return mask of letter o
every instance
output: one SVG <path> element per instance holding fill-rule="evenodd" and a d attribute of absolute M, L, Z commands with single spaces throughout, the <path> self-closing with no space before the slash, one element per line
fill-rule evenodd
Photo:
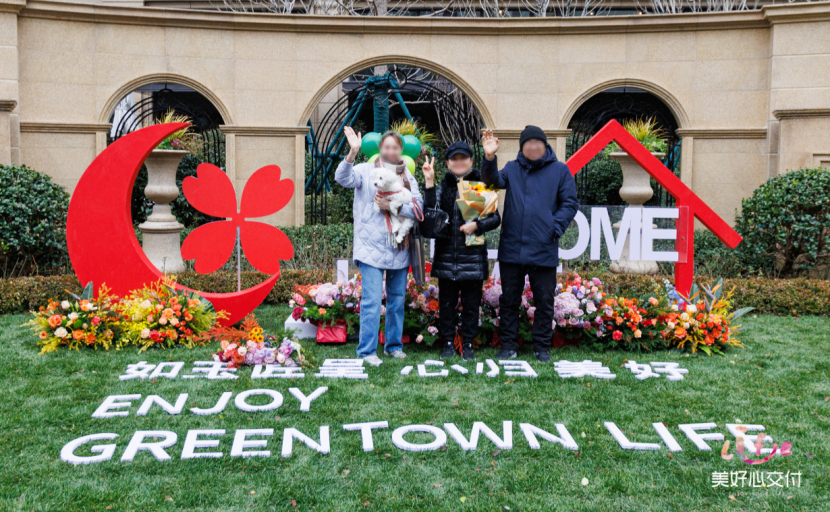
<path fill-rule="evenodd" d="M 91 447 L 90 451 L 94 453 L 99 453 L 99 455 L 91 456 L 78 456 L 74 454 L 75 450 L 82 445 L 90 442 L 102 440 L 111 440 L 119 437 L 118 434 L 108 433 L 101 433 L 84 436 L 68 442 L 62 449 L 60 453 L 60 457 L 63 461 L 74 465 L 95 463 L 105 461 L 111 459 L 114 454 L 116 448 L 116 444 L 98 445 Z"/>
<path fill-rule="evenodd" d="M 392 442 L 397 448 L 408 451 L 431 451 L 439 449 L 447 443 L 447 436 L 444 430 L 434 426 L 426 425 L 408 425 L 397 428 L 392 435 Z M 421 432 L 433 434 L 435 440 L 426 444 L 417 444 L 406 441 L 403 436 L 411 432 Z"/>
<path fill-rule="evenodd" d="M 561 259 L 568 260 L 576 259 L 583 254 L 589 245 L 591 234 L 590 227 L 587 218 L 581 211 L 577 211 L 574 220 L 577 224 L 578 234 L 578 239 L 575 245 L 570 249 L 559 248 L 559 256 Z"/>
<path fill-rule="evenodd" d="M 253 389 L 251 390 L 247 390 L 239 394 L 235 398 L 235 406 L 239 409 L 248 412 L 267 411 L 279 408 L 283 403 L 283 395 L 275 390 L 265 389 Z M 272 402 L 264 405 L 251 405 L 246 402 L 246 398 L 253 395 L 267 395 L 272 398 Z"/>

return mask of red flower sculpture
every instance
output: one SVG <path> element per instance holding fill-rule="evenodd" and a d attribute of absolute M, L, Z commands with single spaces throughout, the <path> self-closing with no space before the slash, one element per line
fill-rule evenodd
<path fill-rule="evenodd" d="M 193 230 L 182 245 L 181 252 L 184 259 L 196 259 L 195 269 L 198 273 L 207 274 L 220 269 L 231 256 L 236 240 L 237 228 L 239 228 L 241 245 L 247 259 L 252 266 L 263 273 L 274 274 L 279 272 L 281 261 L 293 258 L 293 247 L 287 236 L 279 229 L 266 223 L 247 220 L 273 214 L 285 207 L 293 195 L 294 185 L 291 179 L 280 180 L 281 169 L 277 166 L 271 165 L 260 168 L 246 182 L 242 195 L 241 208 L 237 211 L 237 201 L 232 182 L 220 168 L 208 163 L 201 163 L 197 169 L 197 177 L 188 177 L 183 180 L 182 187 L 187 201 L 199 211 L 209 215 L 227 219 L 206 224 Z"/>

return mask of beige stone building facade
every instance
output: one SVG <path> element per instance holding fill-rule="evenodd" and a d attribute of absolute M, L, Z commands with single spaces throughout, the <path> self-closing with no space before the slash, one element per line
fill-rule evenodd
<path fill-rule="evenodd" d="M 0 0 L 0 163 L 19 162 L 47 173 L 71 191 L 90 161 L 106 147 L 110 119 L 118 102 L 132 91 L 153 83 L 175 83 L 197 90 L 215 106 L 224 120 L 228 172 L 240 190 L 247 177 L 263 165 L 276 164 L 297 184 L 295 200 L 271 220 L 281 225 L 303 224 L 303 171 L 305 125 L 321 101 L 350 74 L 377 64 L 409 64 L 430 70 L 449 79 L 473 101 L 485 122 L 502 138 L 502 158 L 511 158 L 518 149 L 518 133 L 527 123 L 544 127 L 557 151 L 563 155 L 569 121 L 581 104 L 597 93 L 619 86 L 637 87 L 658 96 L 674 113 L 682 140 L 682 179 L 723 217 L 731 221 L 742 199 L 771 176 L 796 168 L 830 164 L 830 2 L 801 4 L 738 13 L 574 18 L 477 19 L 337 17 L 251 14 L 125 6 L 115 2 L 76 3 L 34 0 Z"/>

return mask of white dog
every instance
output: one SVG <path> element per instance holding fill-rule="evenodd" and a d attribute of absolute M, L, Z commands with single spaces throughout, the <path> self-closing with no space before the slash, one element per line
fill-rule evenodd
<path fill-rule="evenodd" d="M 403 205 L 412 203 L 413 197 L 411 192 L 403 186 L 399 177 L 394 171 L 384 167 L 376 167 L 372 173 L 372 182 L 379 192 L 383 192 L 385 197 L 390 203 L 390 213 L 391 233 L 394 237 L 395 242 L 402 243 L 405 236 L 414 225 L 414 220 L 397 214 Z M 375 212 L 380 212 L 379 206 L 375 202 L 374 206 Z"/>

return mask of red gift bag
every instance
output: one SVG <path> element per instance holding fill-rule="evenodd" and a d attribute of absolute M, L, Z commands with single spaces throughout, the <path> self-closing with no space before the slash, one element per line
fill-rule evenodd
<path fill-rule="evenodd" d="M 324 344 L 339 344 L 346 343 L 347 339 L 347 328 L 344 320 L 339 320 L 333 324 L 322 324 L 318 326 L 316 337 L 317 343 Z"/>
<path fill-rule="evenodd" d="M 385 344 L 385 335 L 384 330 L 380 330 L 379 335 L 379 344 Z M 410 341 L 410 336 L 406 334 L 402 335 L 402 343 L 407 345 Z"/>

